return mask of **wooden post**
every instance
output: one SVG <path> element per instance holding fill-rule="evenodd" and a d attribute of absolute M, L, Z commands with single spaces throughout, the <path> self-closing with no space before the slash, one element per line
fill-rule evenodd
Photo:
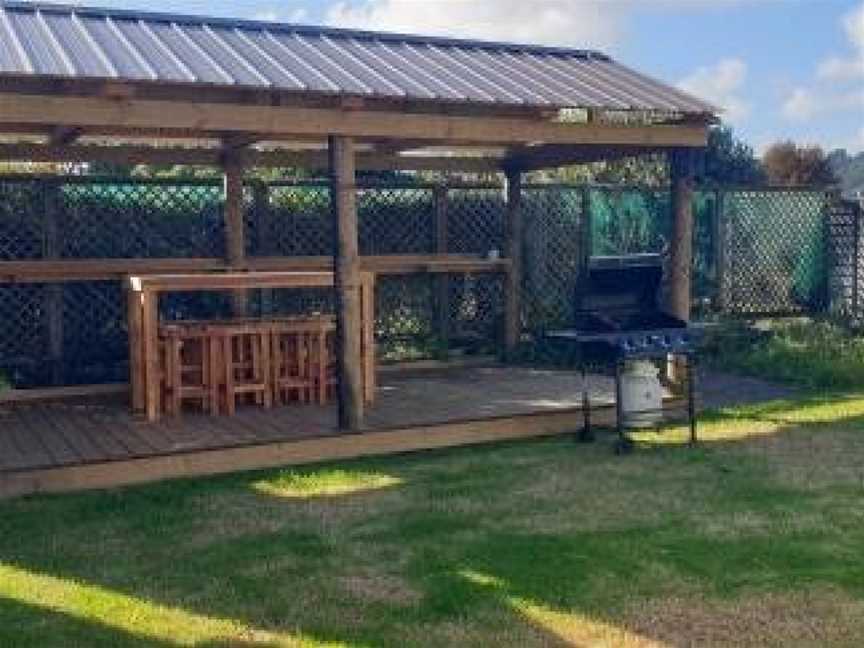
<path fill-rule="evenodd" d="M 50 378 L 53 385 L 58 386 L 64 384 L 64 372 L 63 343 L 64 337 L 63 320 L 63 286 L 59 283 L 53 283 L 46 286 L 44 296 L 47 337 L 47 349 L 50 366 Z M 60 233 L 58 219 L 60 207 L 60 186 L 55 179 L 45 179 L 43 183 L 43 243 L 42 256 L 44 260 L 55 260 L 60 258 L 61 250 Z"/>
<path fill-rule="evenodd" d="M 329 149 L 331 184 L 331 198 L 336 226 L 336 238 L 334 256 L 334 270 L 336 294 L 337 336 L 337 356 L 339 391 L 339 425 L 342 430 L 358 431 L 362 428 L 364 415 L 363 376 L 361 353 L 361 303 L 360 296 L 361 280 L 358 247 L 358 226 L 355 179 L 355 157 L 353 138 L 341 136 L 329 136 Z"/>
<path fill-rule="evenodd" d="M 268 184 L 260 181 L 252 184 L 252 207 L 251 212 L 254 219 L 255 245 L 254 254 L 258 256 L 273 256 L 275 252 L 275 247 L 273 243 L 272 212 L 270 208 L 269 200 L 270 192 Z M 274 312 L 274 297 L 275 291 L 271 289 L 261 290 L 261 313 L 269 315 Z"/>
<path fill-rule="evenodd" d="M 226 262 L 232 270 L 244 269 L 246 260 L 243 192 L 243 165 L 236 155 L 226 151 L 223 163 L 224 205 Z M 248 300 L 246 291 L 232 291 L 232 309 L 235 316 L 244 316 L 247 311 Z"/>
<path fill-rule="evenodd" d="M 693 249 L 693 206 L 694 162 L 692 152 L 685 150 L 676 150 L 671 155 L 672 206 L 673 212 L 673 233 L 670 245 L 669 268 L 669 294 L 667 307 L 670 314 L 685 321 L 689 321 L 691 310 L 691 284 Z"/>
<path fill-rule="evenodd" d="M 521 292 L 522 270 L 522 179 L 521 172 L 510 169 L 506 171 L 506 255 L 510 262 L 510 268 L 506 278 L 505 333 L 505 351 L 507 356 L 511 356 L 519 342 L 521 334 Z"/>
<path fill-rule="evenodd" d="M 442 344 L 441 353 L 445 356 L 449 354 L 450 329 L 450 296 L 449 292 L 450 278 L 447 273 L 441 273 L 435 276 L 435 294 L 434 303 L 437 334 Z M 433 198 L 434 204 L 435 254 L 447 254 L 449 237 L 448 224 L 448 188 L 444 185 L 439 185 L 434 188 Z"/>
<path fill-rule="evenodd" d="M 714 247 L 714 277 L 716 289 L 716 307 L 721 313 L 725 313 L 727 300 L 726 295 L 726 231 L 724 210 L 725 190 L 717 189 L 715 195 L 715 204 L 713 228 L 712 235 Z"/>

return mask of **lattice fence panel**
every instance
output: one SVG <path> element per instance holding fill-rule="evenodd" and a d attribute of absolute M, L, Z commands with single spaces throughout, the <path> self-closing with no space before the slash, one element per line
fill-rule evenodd
<path fill-rule="evenodd" d="M 125 317 L 125 294 L 122 286 L 115 282 L 70 283 L 63 287 L 63 331 L 64 369 L 65 381 L 74 384 L 88 384 L 125 381 L 128 377 L 128 338 Z"/>
<path fill-rule="evenodd" d="M 672 219 L 670 194 L 668 190 L 653 190 L 625 187 L 592 187 L 590 191 L 590 206 L 592 218 L 592 253 L 598 255 L 613 255 L 655 252 L 662 252 L 668 243 Z"/>
<path fill-rule="evenodd" d="M 828 249 L 826 245 L 825 194 L 821 192 L 779 191 L 740 191 L 727 193 L 724 199 L 724 235 L 723 302 L 727 312 L 741 314 L 786 314 L 823 312 L 827 305 Z"/>
<path fill-rule="evenodd" d="M 42 227 L 43 182 L 36 180 L 7 179 L 0 181 L 0 261 L 39 259 L 42 255 L 43 247 Z"/>
<path fill-rule="evenodd" d="M 46 330 L 44 322 L 45 287 L 40 285 L 0 285 L 0 367 L 6 379 L 14 385 L 24 387 L 44 384 L 46 377 Z"/>
<path fill-rule="evenodd" d="M 477 275 L 453 275 L 449 283 L 450 289 L 450 317 L 451 337 L 458 342 L 466 343 L 480 351 L 489 352 L 499 349 L 503 330 L 504 296 L 504 279 L 501 275 L 479 274 Z"/>
<path fill-rule="evenodd" d="M 432 190 L 427 188 L 393 188 L 381 187 L 358 190 L 359 245 L 361 254 L 370 255 L 405 254 L 418 254 L 434 252 L 434 206 Z"/>
<path fill-rule="evenodd" d="M 391 276 L 379 276 L 376 287 L 376 337 L 380 345 L 380 351 L 384 359 L 401 358 L 405 359 L 430 357 L 441 344 L 435 325 L 433 278 L 427 275 Z"/>
<path fill-rule="evenodd" d="M 259 250 L 259 254 L 289 256 L 320 256 L 332 254 L 334 243 L 335 230 L 331 210 L 330 191 L 326 185 L 320 183 L 305 185 L 272 185 L 269 192 L 269 204 L 270 212 L 261 239 L 267 243 Z"/>
<path fill-rule="evenodd" d="M 505 227 L 504 201 L 501 189 L 472 189 L 459 188 L 448 190 L 448 252 L 455 253 L 486 255 L 492 250 L 503 251 Z"/>
<path fill-rule="evenodd" d="M 862 303 L 860 291 L 864 277 L 864 267 L 862 267 L 861 208 L 855 203 L 835 199 L 828 210 L 829 282 L 829 297 L 832 312 L 857 324 L 862 321 Z"/>
<path fill-rule="evenodd" d="M 584 192 L 575 188 L 559 187 L 555 188 L 531 188 L 524 191 L 523 202 L 524 234 L 523 245 L 523 303 L 525 324 L 530 329 L 547 329 L 552 327 L 569 325 L 573 320 L 573 305 L 584 255 L 584 221 L 585 217 Z"/>
<path fill-rule="evenodd" d="M 694 223 L 693 254 L 692 294 L 696 316 L 716 310 L 719 305 L 719 270 L 718 247 L 716 237 L 718 231 L 720 214 L 720 193 L 716 191 L 696 191 L 693 208 Z"/>
<path fill-rule="evenodd" d="M 224 256 L 222 203 L 221 188 L 217 185 L 191 181 L 187 184 L 173 183 L 158 184 L 119 181 L 115 182 L 84 183 L 78 182 L 62 185 L 61 256 L 72 258 L 129 258 L 216 257 Z"/>

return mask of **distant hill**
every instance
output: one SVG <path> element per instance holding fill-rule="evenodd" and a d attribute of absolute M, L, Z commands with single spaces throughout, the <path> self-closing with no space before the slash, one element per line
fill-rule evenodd
<path fill-rule="evenodd" d="M 846 150 L 838 149 L 831 152 L 827 158 L 830 165 L 835 174 L 840 180 L 843 194 L 848 197 L 855 197 L 858 195 L 864 195 L 864 151 L 853 156 L 849 155 Z"/>

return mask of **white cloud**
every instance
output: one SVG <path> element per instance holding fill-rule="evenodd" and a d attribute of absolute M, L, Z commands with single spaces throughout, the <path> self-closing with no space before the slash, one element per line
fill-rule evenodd
<path fill-rule="evenodd" d="M 831 80 L 838 80 L 853 79 L 864 75 L 864 59 L 846 58 L 832 56 L 820 63 L 817 69 L 817 76 L 822 79 Z"/>
<path fill-rule="evenodd" d="M 253 15 L 253 19 L 256 20 L 271 22 L 277 22 L 298 23 L 302 22 L 308 18 L 308 13 L 306 9 L 302 8 L 296 8 L 287 12 L 277 9 L 270 9 L 262 10 Z"/>
<path fill-rule="evenodd" d="M 853 111 L 864 114 L 864 90 L 838 93 L 839 92 L 822 92 L 818 94 L 814 91 L 804 87 L 795 87 L 783 104 L 781 111 L 784 117 L 790 121 L 806 122 L 819 115 L 840 113 L 848 111 Z"/>
<path fill-rule="evenodd" d="M 844 26 L 847 36 L 854 47 L 861 51 L 864 51 L 864 1 L 860 6 L 845 16 L 844 21 Z"/>
<path fill-rule="evenodd" d="M 336 26 L 402 32 L 583 47 L 610 48 L 620 41 L 625 29 L 627 2 L 608 3 L 603 0 L 487 0 L 365 0 L 351 3 L 344 0 L 335 5 L 327 12 L 327 22 Z"/>
<path fill-rule="evenodd" d="M 725 111 L 724 117 L 728 122 L 739 123 L 748 117 L 752 106 L 740 95 L 747 76 L 747 65 L 743 60 L 735 58 L 727 58 L 712 66 L 701 67 L 677 84 L 680 89 L 695 95 L 716 105 Z"/>
<path fill-rule="evenodd" d="M 846 37 L 853 51 L 847 56 L 832 56 L 820 63 L 817 69 L 817 76 L 822 79 L 835 80 L 842 80 L 860 78 L 864 78 L 864 1 L 860 6 L 844 16 L 842 24 Z"/>
<path fill-rule="evenodd" d="M 783 115 L 787 120 L 794 121 L 806 121 L 812 118 L 820 109 L 819 104 L 813 92 L 803 87 L 797 87 L 791 93 L 783 104 L 781 111 Z"/>

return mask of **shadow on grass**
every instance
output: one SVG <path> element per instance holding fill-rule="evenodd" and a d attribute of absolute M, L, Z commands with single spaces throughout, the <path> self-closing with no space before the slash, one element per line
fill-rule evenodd
<path fill-rule="evenodd" d="M 651 639 L 630 628 L 623 606 L 629 600 L 662 596 L 680 582 L 706 596 L 733 597 L 750 590 L 794 591 L 814 586 L 837 587 L 855 597 L 864 597 L 864 570 L 858 550 L 864 545 L 864 528 L 844 518 L 838 528 L 808 528 L 783 534 L 707 534 L 693 520 L 713 512 L 761 516 L 770 521 L 816 511 L 812 493 L 776 485 L 760 468 L 722 454 L 723 447 L 753 443 L 747 436 L 714 441 L 694 451 L 665 447 L 624 458 L 612 457 L 607 443 L 585 448 L 560 439 L 429 453 L 420 456 L 348 462 L 288 471 L 270 471 L 57 498 L 36 498 L 0 504 L 0 565 L 14 569 L 21 583 L 0 583 L 0 642 L 14 638 L 12 645 L 223 646 L 340 642 L 351 645 L 510 644 L 567 645 L 590 634 L 612 645 L 625 634 L 635 642 Z M 796 433 L 802 425 L 843 425 L 864 422 L 864 403 L 841 397 L 813 397 L 708 414 L 706 426 L 755 421 L 770 423 L 777 438 Z M 611 527 L 565 529 L 567 519 L 586 515 L 593 497 L 610 497 L 612 505 L 633 498 Z M 559 518 L 563 529 L 518 527 L 518 517 L 540 511 Z M 179 612 L 177 627 L 137 628 L 159 619 L 161 605 Z M 651 519 L 638 509 L 663 506 L 662 497 L 681 498 L 681 491 L 691 498 Z M 45 577 L 63 581 L 53 604 Z M 105 591 L 104 605 L 92 607 L 92 587 Z M 580 627 L 562 630 L 555 615 L 563 615 Z M 233 631 L 207 625 L 227 621 Z M 114 628 L 118 616 L 132 619 Z M 659 489 L 660 499 L 646 496 Z"/>

